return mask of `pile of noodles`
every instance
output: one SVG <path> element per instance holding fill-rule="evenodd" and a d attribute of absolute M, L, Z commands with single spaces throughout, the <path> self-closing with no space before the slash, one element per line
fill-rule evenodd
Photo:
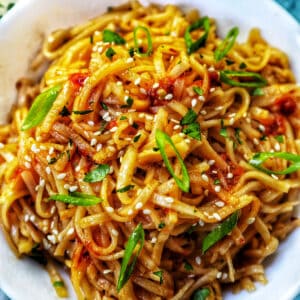
<path fill-rule="evenodd" d="M 260 152 L 287 152 L 300 155 L 300 90 L 297 86 L 286 55 L 266 42 L 257 29 L 251 30 L 247 41 L 241 44 L 236 41 L 225 57 L 217 62 L 213 54 L 223 40 L 216 35 L 216 20 L 209 19 L 210 27 L 206 42 L 195 52 L 188 54 L 184 37 L 187 27 L 200 18 L 197 12 L 192 11 L 185 15 L 179 8 L 169 5 L 163 8 L 152 5 L 146 8 L 135 2 L 111 10 L 104 15 L 72 28 L 55 31 L 46 39 L 41 54 L 34 60 L 33 67 L 37 68 L 47 60 L 50 64 L 39 82 L 22 78 L 18 83 L 18 100 L 9 124 L 0 127 L 1 223 L 8 242 L 17 255 L 28 255 L 45 264 L 58 295 L 65 296 L 67 291 L 53 261 L 58 261 L 68 268 L 77 299 L 190 299 L 196 290 L 209 289 L 208 299 L 221 299 L 224 287 L 231 285 L 236 289 L 254 290 L 254 281 L 266 283 L 262 261 L 277 250 L 279 242 L 300 223 L 293 215 L 293 209 L 298 204 L 299 170 L 287 175 L 268 174 L 248 164 L 254 154 Z M 167 169 L 155 139 L 157 130 L 165 132 L 171 139 L 186 167 L 190 181 L 189 192 L 183 192 Z M 120 291 L 116 289 L 126 242 L 140 223 L 146 237 L 132 274 Z M 27 130 L 20 130 L 36 95 L 56 85 L 61 88 L 50 110 L 40 124 Z M 226 69 L 259 73 L 268 83 L 255 95 L 252 88 L 231 85 L 220 81 L 219 71 Z M 204 238 L 233 213 L 238 213 L 238 221 L 232 231 L 203 253 L 202 246 Z M 90 206 L 74 205 L 48 199 L 52 195 L 76 192 L 98 196 L 103 202 Z M 183 132 L 182 119 L 191 108 L 196 114 L 201 130 L 201 139 L 196 139 Z M 88 172 L 103 164 L 109 165 L 109 172 L 102 181 L 88 182 L 83 180 Z M 167 143 L 165 150 L 175 174 L 181 179 L 182 166 L 173 148 Z M 103 29 L 118 33 L 126 42 L 122 44 L 103 42 Z M 269 159 L 264 166 L 271 170 L 282 170 L 288 166 L 288 160 Z M 136 31 L 139 48 L 135 49 L 134 30 L 138 25 L 148 29 L 154 49 L 148 55 L 144 55 L 149 45 L 145 30 Z M 203 34 L 203 29 L 190 32 L 194 41 Z M 111 47 L 115 53 L 111 56 L 106 52 Z M 202 94 L 197 94 L 197 87 L 201 88 Z"/>

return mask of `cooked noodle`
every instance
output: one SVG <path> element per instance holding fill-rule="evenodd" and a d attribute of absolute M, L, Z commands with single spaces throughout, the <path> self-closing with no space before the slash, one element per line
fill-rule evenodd
<path fill-rule="evenodd" d="M 262 262 L 277 249 L 279 242 L 300 223 L 292 214 L 299 202 L 297 195 L 300 184 L 300 170 L 284 175 L 268 174 L 248 163 L 254 154 L 260 152 L 287 152 L 300 155 L 300 115 L 299 104 L 300 90 L 297 86 L 286 55 L 266 42 L 257 29 L 252 29 L 245 43 L 235 42 L 228 54 L 217 62 L 213 54 L 223 40 L 216 33 L 216 21 L 209 19 L 210 27 L 205 44 L 188 55 L 184 37 L 187 27 L 200 18 L 196 10 L 184 15 L 179 8 L 169 5 L 163 8 L 153 5 L 146 8 L 135 2 L 110 10 L 107 14 L 81 25 L 52 33 L 45 42 L 42 52 L 51 64 L 38 83 L 22 78 L 18 84 L 18 102 L 9 124 L 0 127 L 1 224 L 9 243 L 17 255 L 29 255 L 43 260 L 58 294 L 65 297 L 66 290 L 53 261 L 57 260 L 69 269 L 74 289 L 79 299 L 189 299 L 196 290 L 209 288 L 209 299 L 221 299 L 225 286 L 252 291 L 256 282 L 267 283 Z M 132 274 L 118 293 L 117 285 L 126 242 L 139 223 L 143 225 L 145 241 Z M 42 92 L 59 85 L 59 92 L 50 110 L 40 124 L 27 130 L 21 130 L 34 98 Z M 253 96 L 254 88 L 226 84 L 220 80 L 220 70 L 233 70 L 258 73 L 267 80 L 267 85 L 257 90 L 258 94 Z M 189 191 L 184 193 L 166 167 L 156 140 L 159 129 L 172 138 L 175 149 L 166 143 L 165 152 L 177 177 L 183 181 L 183 166 L 178 158 L 182 157 L 190 182 Z M 234 213 L 238 214 L 237 226 L 206 251 L 202 251 L 204 238 Z M 74 191 L 102 198 L 103 202 L 90 206 L 74 205 L 48 199 L 55 194 L 64 195 Z M 190 137 L 181 121 L 191 109 L 196 113 L 202 139 Z M 91 182 L 84 180 L 87 173 L 104 164 L 109 166 L 109 172 L 101 181 Z M 290 166 L 286 159 L 274 158 L 265 162 L 264 167 L 270 170 L 282 170 Z M 103 43 L 103 29 L 118 33 L 127 43 Z M 202 28 L 189 32 L 194 41 L 204 33 Z M 147 29 L 150 35 L 154 50 L 147 39 Z M 140 25 L 145 29 L 136 30 L 136 42 L 133 31 Z M 44 61 L 38 56 L 35 68 Z M 241 82 L 248 82 L 252 78 L 240 78 Z M 135 41 L 140 47 L 135 50 Z"/>

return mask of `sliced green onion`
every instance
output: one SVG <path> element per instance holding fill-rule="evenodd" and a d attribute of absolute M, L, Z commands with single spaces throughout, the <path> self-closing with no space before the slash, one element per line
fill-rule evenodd
<path fill-rule="evenodd" d="M 201 140 L 201 135 L 200 124 L 197 122 L 190 124 L 185 128 L 182 131 L 182 132 L 191 137 L 197 140 Z"/>
<path fill-rule="evenodd" d="M 108 110 L 108 106 L 103 102 L 100 103 L 100 104 L 102 108 L 106 111 Z"/>
<path fill-rule="evenodd" d="M 184 269 L 187 271 L 192 271 L 193 270 L 193 266 L 189 263 L 186 261 L 184 263 Z"/>
<path fill-rule="evenodd" d="M 189 109 L 189 110 L 181 120 L 180 123 L 182 125 L 187 125 L 191 124 L 195 122 L 197 118 L 197 115 L 195 111 L 191 109 Z"/>
<path fill-rule="evenodd" d="M 99 182 L 103 180 L 107 175 L 110 171 L 110 166 L 106 164 L 100 164 L 94 169 L 85 175 L 84 179 L 82 180 L 85 182 Z"/>
<path fill-rule="evenodd" d="M 115 32 L 111 31 L 112 30 L 105 29 L 103 32 L 103 42 L 113 43 L 111 42 L 113 42 L 118 45 L 125 44 L 126 42 L 120 35 Z"/>
<path fill-rule="evenodd" d="M 185 32 L 184 37 L 187 49 L 187 52 L 189 55 L 198 50 L 199 48 L 204 46 L 207 39 L 210 28 L 210 24 L 209 19 L 207 16 L 198 20 L 188 27 Z M 203 34 L 198 40 L 194 41 L 193 41 L 190 33 L 195 30 L 201 28 L 205 29 Z"/>
<path fill-rule="evenodd" d="M 259 152 L 261 153 L 256 153 L 249 162 L 249 164 L 258 169 L 268 174 L 286 175 L 297 171 L 300 170 L 300 155 L 292 154 L 294 153 L 282 152 Z M 290 166 L 283 170 L 279 171 L 275 171 L 264 168 L 262 165 L 266 160 L 271 158 L 278 158 L 285 159 L 285 160 L 293 162 Z"/>
<path fill-rule="evenodd" d="M 227 138 L 228 136 L 227 128 L 224 126 L 224 121 L 222 118 L 221 123 L 221 128 L 219 134 L 224 137 Z"/>
<path fill-rule="evenodd" d="M 60 115 L 65 117 L 66 116 L 72 115 L 71 114 L 71 113 L 65 105 L 59 114 L 60 114 Z"/>
<path fill-rule="evenodd" d="M 160 222 L 158 225 L 159 230 L 160 229 L 162 229 L 166 226 L 165 222 Z"/>
<path fill-rule="evenodd" d="M 284 143 L 284 139 L 283 135 L 278 135 L 274 137 L 276 138 L 275 139 L 280 143 Z"/>
<path fill-rule="evenodd" d="M 129 96 L 126 100 L 126 105 L 122 105 L 121 108 L 131 108 L 133 104 L 134 100 L 130 97 Z"/>
<path fill-rule="evenodd" d="M 71 112 L 77 115 L 85 115 L 90 113 L 94 111 L 92 110 L 88 110 L 76 111 L 77 110 Z"/>
<path fill-rule="evenodd" d="M 240 63 L 239 67 L 240 69 L 244 69 L 248 67 L 247 66 L 243 61 L 242 63 Z"/>
<path fill-rule="evenodd" d="M 249 87 L 254 87 L 254 88 L 258 87 L 262 87 L 267 85 L 267 82 L 265 78 L 264 78 L 259 74 L 254 72 L 236 71 L 226 70 L 222 70 L 224 71 L 220 71 L 220 80 L 225 83 L 232 86 Z M 254 81 L 246 82 L 241 82 L 231 79 L 231 77 L 246 77 L 254 79 Z"/>
<path fill-rule="evenodd" d="M 154 275 L 158 276 L 160 281 L 160 286 L 163 282 L 163 271 L 161 270 L 159 271 L 153 272 Z"/>
<path fill-rule="evenodd" d="M 160 130 L 157 130 L 155 134 L 156 142 L 157 145 L 160 151 L 162 157 L 167 169 L 174 179 L 176 183 L 182 191 L 187 192 L 189 191 L 190 185 L 190 181 L 187 169 L 181 156 L 179 153 L 170 137 L 164 132 Z M 182 179 L 178 178 L 175 174 L 167 155 L 165 149 L 167 142 L 172 147 L 178 159 L 181 166 L 182 174 Z"/>
<path fill-rule="evenodd" d="M 40 124 L 44 119 L 50 110 L 59 93 L 61 89 L 61 85 L 57 85 L 53 87 L 46 90 L 36 97 L 22 125 L 21 130 L 24 131 L 32 128 Z"/>
<path fill-rule="evenodd" d="M 112 57 L 117 53 L 112 49 L 114 48 L 109 47 L 106 51 L 105 56 L 106 54 L 106 58 L 107 56 L 111 61 L 112 59 Z"/>
<path fill-rule="evenodd" d="M 204 253 L 216 243 L 233 230 L 237 223 L 238 217 L 238 213 L 236 210 L 231 216 L 218 226 L 204 238 L 202 246 L 202 252 Z"/>
<path fill-rule="evenodd" d="M 225 38 L 222 42 L 217 48 L 214 53 L 215 60 L 218 62 L 219 61 L 226 56 L 233 46 L 238 35 L 239 31 L 238 27 L 233 27 L 227 34 Z"/>
<path fill-rule="evenodd" d="M 234 134 L 237 141 L 241 146 L 242 143 L 240 136 L 240 133 L 241 129 L 239 128 L 235 128 L 235 133 Z"/>
<path fill-rule="evenodd" d="M 141 135 L 142 134 L 140 134 L 136 135 L 133 139 L 133 142 L 136 142 L 140 139 Z"/>
<path fill-rule="evenodd" d="M 149 56 L 151 55 L 153 50 L 152 41 L 151 35 L 149 29 L 145 27 L 141 26 L 137 26 L 134 30 L 134 39 L 135 51 L 141 56 Z M 147 36 L 147 43 L 148 43 L 147 47 L 147 51 L 144 53 L 140 51 L 139 46 L 137 35 L 137 31 L 140 30 L 141 30 L 145 32 Z"/>
<path fill-rule="evenodd" d="M 144 230 L 141 224 L 138 224 L 138 225 L 132 233 L 129 238 L 126 244 L 125 249 L 124 255 L 122 260 L 120 274 L 118 279 L 117 288 L 118 293 L 123 287 L 129 279 L 133 271 L 137 261 L 137 259 L 143 247 L 144 243 Z M 133 255 L 133 253 L 136 248 L 138 244 L 139 242 L 139 247 L 135 254 Z M 132 254 L 133 258 L 131 260 Z M 130 260 L 132 261 L 130 265 Z"/>
<path fill-rule="evenodd" d="M 207 288 L 203 288 L 199 290 L 196 290 L 192 297 L 192 300 L 206 300 L 210 293 L 210 290 Z"/>
<path fill-rule="evenodd" d="M 55 194 L 49 197 L 50 200 L 53 200 L 62 202 L 78 206 L 88 206 L 95 205 L 103 201 L 104 200 L 100 198 L 92 195 L 77 192 L 73 192 L 68 195 L 62 194 Z"/>
<path fill-rule="evenodd" d="M 65 286 L 63 281 L 54 281 L 53 283 L 53 287 L 64 287 Z"/>
<path fill-rule="evenodd" d="M 197 86 L 194 86 L 193 88 L 194 92 L 200 96 L 204 95 L 203 94 L 203 89 Z"/>
<path fill-rule="evenodd" d="M 121 115 L 120 120 L 126 120 L 129 119 L 125 116 L 122 116 Z"/>
<path fill-rule="evenodd" d="M 253 96 L 263 96 L 265 94 L 263 90 L 261 88 L 257 88 L 253 90 L 251 94 Z"/>
<path fill-rule="evenodd" d="M 125 186 L 121 188 L 116 190 L 116 192 L 121 193 L 127 192 L 128 191 L 134 188 L 134 185 L 129 185 Z"/>
<path fill-rule="evenodd" d="M 227 59 L 225 61 L 227 65 L 231 65 L 235 63 L 234 61 Z"/>

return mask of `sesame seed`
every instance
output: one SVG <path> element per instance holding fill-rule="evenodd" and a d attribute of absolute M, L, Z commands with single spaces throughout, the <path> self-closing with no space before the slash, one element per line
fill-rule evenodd
<path fill-rule="evenodd" d="M 153 244 L 157 242 L 157 238 L 156 237 L 152 237 L 151 241 L 149 242 L 152 243 L 153 243 Z"/>
<path fill-rule="evenodd" d="M 108 146 L 107 148 L 110 152 L 114 152 L 116 150 L 114 146 Z"/>
<path fill-rule="evenodd" d="M 29 162 L 25 161 L 24 166 L 28 169 L 32 168 L 31 167 L 31 164 Z"/>
<path fill-rule="evenodd" d="M 106 206 L 106 211 L 110 213 L 113 213 L 114 212 L 114 208 L 110 206 L 108 206 L 107 208 Z"/>
<path fill-rule="evenodd" d="M 131 57 L 126 60 L 127 63 L 131 63 L 134 62 L 134 59 Z"/>
<path fill-rule="evenodd" d="M 3 149 L 4 148 L 4 144 L 0 142 L 0 149 Z"/>
<path fill-rule="evenodd" d="M 216 276 L 217 279 L 220 279 L 222 276 L 222 272 L 218 272 Z"/>
<path fill-rule="evenodd" d="M 94 121 L 90 120 L 87 122 L 89 126 L 94 126 L 94 124 L 95 126 Z"/>
<path fill-rule="evenodd" d="M 139 85 L 141 81 L 141 79 L 139 76 L 134 82 L 135 85 Z"/>
<path fill-rule="evenodd" d="M 29 221 L 30 217 L 28 214 L 25 214 L 24 217 L 24 221 L 27 222 Z"/>
<path fill-rule="evenodd" d="M 277 151 L 277 152 L 281 150 L 280 144 L 278 143 L 277 142 L 274 146 L 274 150 Z"/>
<path fill-rule="evenodd" d="M 230 118 L 229 121 L 229 125 L 233 125 L 235 121 L 235 119 L 234 118 Z"/>
<path fill-rule="evenodd" d="M 68 235 L 73 235 L 75 231 L 74 227 L 72 227 L 68 229 L 67 234 Z"/>
<path fill-rule="evenodd" d="M 142 202 L 138 202 L 135 206 L 136 209 L 141 209 L 143 205 L 143 203 Z"/>
<path fill-rule="evenodd" d="M 176 119 L 171 118 L 170 121 L 174 122 L 172 123 L 180 124 L 180 121 Z"/>
<path fill-rule="evenodd" d="M 158 84 L 157 82 L 153 84 L 152 88 L 155 89 L 159 87 L 159 82 Z"/>
<path fill-rule="evenodd" d="M 116 132 L 117 131 L 117 127 L 115 126 L 116 127 L 112 127 L 110 130 L 110 132 Z"/>
<path fill-rule="evenodd" d="M 45 185 L 45 180 L 42 178 L 40 178 L 39 185 L 42 187 L 46 186 Z"/>
<path fill-rule="evenodd" d="M 265 126 L 261 124 L 259 124 L 258 129 L 263 132 L 265 131 Z"/>
<path fill-rule="evenodd" d="M 103 270 L 103 274 L 107 274 L 112 273 L 112 270 L 108 269 L 104 269 L 106 270 Z"/>
<path fill-rule="evenodd" d="M 233 173 L 229 172 L 228 174 L 227 172 L 227 178 L 229 179 L 233 178 Z"/>
<path fill-rule="evenodd" d="M 208 72 L 212 72 L 216 70 L 215 69 L 214 66 L 212 66 L 208 68 Z"/>
<path fill-rule="evenodd" d="M 26 161 L 31 162 L 31 160 L 32 160 L 30 156 L 26 155 L 25 154 L 24 158 Z"/>
<path fill-rule="evenodd" d="M 57 175 L 57 179 L 60 179 L 61 180 L 65 178 L 67 174 L 65 173 L 61 173 Z"/>
<path fill-rule="evenodd" d="M 143 113 L 139 113 L 138 116 L 140 118 L 144 118 L 145 116 L 145 114 Z"/>
<path fill-rule="evenodd" d="M 222 280 L 226 280 L 228 278 L 228 274 L 227 273 L 223 273 L 222 276 Z"/>
<path fill-rule="evenodd" d="M 224 107 L 223 106 L 219 106 L 215 108 L 216 111 L 220 111 L 223 110 Z"/>
<path fill-rule="evenodd" d="M 254 137 L 253 142 L 255 145 L 259 145 L 259 142 L 257 138 L 255 138 Z"/>
<path fill-rule="evenodd" d="M 193 98 L 191 101 L 191 106 L 194 107 L 197 105 L 197 99 Z"/>
<path fill-rule="evenodd" d="M 173 98 L 173 94 L 169 93 L 164 97 L 166 101 L 167 100 L 172 100 Z"/>
<path fill-rule="evenodd" d="M 148 215 L 152 212 L 148 209 L 144 209 L 143 212 L 143 214 Z"/>
<path fill-rule="evenodd" d="M 250 225 L 254 223 L 255 221 L 255 217 L 251 217 L 247 219 L 247 224 Z"/>
<path fill-rule="evenodd" d="M 212 170 L 213 175 L 214 174 L 217 174 L 218 173 L 217 170 Z"/>
<path fill-rule="evenodd" d="M 68 190 L 70 187 L 70 185 L 68 184 L 64 184 L 64 189 Z"/>
<path fill-rule="evenodd" d="M 100 53 L 102 53 L 103 49 L 103 47 L 99 47 L 97 51 Z"/>
<path fill-rule="evenodd" d="M 57 229 L 53 229 L 52 232 L 54 235 L 58 235 L 58 230 Z"/>
<path fill-rule="evenodd" d="M 210 166 L 214 165 L 215 164 L 215 160 L 209 160 L 208 163 Z"/>
<path fill-rule="evenodd" d="M 165 201 L 169 203 L 173 203 L 174 201 L 175 200 L 171 197 L 165 197 Z"/>
<path fill-rule="evenodd" d="M 96 151 L 100 151 L 102 148 L 102 144 L 98 143 L 100 144 L 97 144 L 96 149 Z"/>
<path fill-rule="evenodd" d="M 213 88 L 209 88 L 211 89 L 209 90 L 211 93 L 215 91 L 216 90 L 213 86 Z"/>
<path fill-rule="evenodd" d="M 50 213 L 53 214 L 55 213 L 56 209 L 57 208 L 53 205 L 51 208 Z M 54 223 L 53 222 L 53 224 L 54 224 Z"/>
<path fill-rule="evenodd" d="M 178 124 L 177 124 L 172 127 L 174 128 L 172 129 L 177 130 L 181 129 L 181 126 Z"/>
<path fill-rule="evenodd" d="M 49 166 L 48 165 L 45 169 L 45 170 L 48 175 L 51 174 L 51 170 Z"/>
<path fill-rule="evenodd" d="M 199 226 L 203 227 L 205 224 L 203 220 L 199 220 L 198 222 Z"/>
<path fill-rule="evenodd" d="M 188 139 L 183 140 L 188 144 L 192 143 L 191 142 L 191 141 L 192 140 Z"/>
<path fill-rule="evenodd" d="M 215 205 L 218 207 L 224 207 L 224 202 L 222 201 L 218 201 L 214 203 L 216 204 Z"/>
<path fill-rule="evenodd" d="M 206 110 L 201 110 L 200 113 L 202 115 L 206 115 L 207 114 Z"/>
<path fill-rule="evenodd" d="M 39 153 L 40 151 L 39 147 L 38 149 L 36 145 L 37 144 L 32 144 L 31 147 L 31 151 L 35 153 Z"/>
<path fill-rule="evenodd" d="M 206 182 L 210 181 L 209 180 L 208 176 L 206 174 L 202 174 L 201 176 L 202 180 L 204 180 Z"/>
<path fill-rule="evenodd" d="M 78 164 L 75 168 L 75 171 L 78 172 L 81 170 L 81 166 L 79 165 Z"/>
<path fill-rule="evenodd" d="M 47 154 L 46 159 L 49 163 L 51 161 L 51 157 L 52 156 L 48 155 Z"/>
<path fill-rule="evenodd" d="M 278 180 L 280 178 L 274 174 L 271 174 L 271 177 L 276 180 Z"/>
<path fill-rule="evenodd" d="M 47 238 L 52 244 L 56 244 L 57 243 L 57 239 L 55 235 L 48 235 Z"/>
<path fill-rule="evenodd" d="M 127 214 L 130 215 L 134 214 L 133 213 L 133 210 L 131 209 L 129 209 Z"/>
<path fill-rule="evenodd" d="M 97 136 L 101 135 L 101 131 L 97 131 L 93 133 L 95 134 L 93 135 Z"/>
<path fill-rule="evenodd" d="M 205 97 L 202 95 L 201 95 L 197 98 L 201 101 L 204 102 L 205 101 Z"/>
<path fill-rule="evenodd" d="M 78 188 L 78 186 L 74 185 L 72 186 L 70 186 L 69 189 L 70 192 L 75 192 Z"/>
<path fill-rule="evenodd" d="M 213 215 L 212 216 L 219 221 L 221 221 L 221 218 L 219 214 L 217 213 L 213 213 Z"/>
<path fill-rule="evenodd" d="M 112 231 L 112 235 L 117 236 L 119 235 L 119 233 L 116 229 L 112 229 L 111 233 Z"/>
<path fill-rule="evenodd" d="M 181 137 L 185 137 L 185 134 L 182 132 L 180 132 L 179 135 Z"/>
<path fill-rule="evenodd" d="M 221 186 L 220 185 L 216 185 L 214 189 L 215 191 L 215 192 L 219 193 L 221 190 Z"/>
<path fill-rule="evenodd" d="M 55 147 L 51 146 L 48 153 L 50 154 L 48 155 L 52 155 L 54 152 L 54 148 Z"/>
<path fill-rule="evenodd" d="M 196 256 L 195 259 L 196 264 L 200 265 L 202 261 L 200 256 Z"/>
<path fill-rule="evenodd" d="M 92 138 L 90 142 L 90 143 L 91 146 L 95 146 L 97 143 L 97 139 L 96 138 Z"/>
<path fill-rule="evenodd" d="M 117 81 L 116 84 L 118 86 L 122 86 L 124 84 L 120 81 Z"/>
<path fill-rule="evenodd" d="M 141 93 L 146 95 L 147 93 L 147 91 L 143 88 L 141 88 L 139 89 Z"/>

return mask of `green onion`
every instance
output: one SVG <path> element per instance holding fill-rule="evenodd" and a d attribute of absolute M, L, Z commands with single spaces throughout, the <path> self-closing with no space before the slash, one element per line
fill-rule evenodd
<path fill-rule="evenodd" d="M 109 47 L 106 52 L 105 54 L 107 58 L 108 57 L 111 61 L 112 59 L 112 57 L 117 53 L 112 49 L 114 48 Z"/>
<path fill-rule="evenodd" d="M 122 116 L 121 115 L 120 120 L 126 120 L 129 119 L 125 116 Z"/>
<path fill-rule="evenodd" d="M 141 135 L 142 134 L 140 134 L 136 135 L 133 139 L 133 142 L 136 142 L 140 139 Z"/>
<path fill-rule="evenodd" d="M 233 46 L 238 35 L 239 31 L 238 27 L 234 27 L 228 32 L 225 38 L 222 42 L 217 48 L 214 53 L 215 60 L 218 62 L 219 61 L 226 56 Z"/>
<path fill-rule="evenodd" d="M 113 43 L 111 42 L 113 42 L 118 45 L 125 44 L 126 42 L 120 35 L 115 32 L 111 31 L 112 30 L 105 29 L 103 32 L 103 42 Z"/>
<path fill-rule="evenodd" d="M 149 29 L 145 27 L 141 26 L 137 26 L 134 30 L 134 39 L 135 51 L 141 56 L 149 56 L 151 55 L 153 50 L 152 41 L 151 35 Z M 144 53 L 140 51 L 139 46 L 137 35 L 137 31 L 140 30 L 141 30 L 145 32 L 147 36 L 147 41 L 148 45 L 147 47 L 147 51 Z"/>
<path fill-rule="evenodd" d="M 225 61 L 227 65 L 231 65 L 235 63 L 234 61 L 227 59 Z"/>
<path fill-rule="evenodd" d="M 197 122 L 190 124 L 185 128 L 184 128 L 182 132 L 191 137 L 197 140 L 201 140 L 201 135 L 200 124 Z"/>
<path fill-rule="evenodd" d="M 232 231 L 235 226 L 236 226 L 238 218 L 238 213 L 236 210 L 231 216 L 218 226 L 204 238 L 202 246 L 202 252 L 204 253 L 211 247 L 225 236 Z"/>
<path fill-rule="evenodd" d="M 125 186 L 121 188 L 116 190 L 116 192 L 123 193 L 128 191 L 134 188 L 134 185 L 128 185 L 126 186 Z"/>
<path fill-rule="evenodd" d="M 207 39 L 210 28 L 210 24 L 209 19 L 207 16 L 198 20 L 191 25 L 187 28 L 184 35 L 185 43 L 187 48 L 187 52 L 189 55 L 198 50 L 199 48 L 204 46 Z M 195 30 L 201 28 L 205 29 L 203 35 L 198 39 L 199 40 L 193 41 L 190 33 Z"/>
<path fill-rule="evenodd" d="M 249 87 L 254 87 L 254 88 L 258 87 L 262 87 L 266 85 L 267 85 L 267 83 L 266 79 L 261 76 L 260 74 L 252 72 L 239 71 L 223 70 L 224 71 L 220 71 L 220 79 L 222 82 L 232 86 Z M 246 77 L 250 78 L 255 79 L 254 81 L 246 82 L 240 82 L 232 79 L 229 77 Z"/>
<path fill-rule="evenodd" d="M 134 101 L 131 97 L 128 97 L 126 100 L 127 105 L 126 103 L 126 105 L 122 105 L 121 108 L 131 108 Z"/>
<path fill-rule="evenodd" d="M 84 179 L 82 180 L 85 182 L 99 182 L 103 180 L 107 175 L 110 171 L 110 166 L 106 164 L 100 164 L 94 169 L 85 175 Z"/>
<path fill-rule="evenodd" d="M 241 146 L 242 142 L 240 138 L 240 133 L 241 129 L 240 128 L 236 128 L 234 129 L 235 133 L 234 134 L 237 141 Z"/>
<path fill-rule="evenodd" d="M 68 195 L 60 194 L 56 194 L 49 197 L 50 200 L 53 200 L 62 202 L 78 206 L 88 206 L 95 205 L 103 201 L 101 198 L 91 195 L 77 192 L 73 192 Z"/>
<path fill-rule="evenodd" d="M 131 58 L 132 56 L 133 58 L 135 51 L 135 49 L 134 48 L 130 48 L 128 51 L 128 52 Z"/>
<path fill-rule="evenodd" d="M 59 93 L 61 89 L 61 85 L 57 85 L 53 87 L 46 90 L 36 97 L 22 125 L 21 130 L 24 131 L 32 128 L 40 124 L 44 119 L 50 110 Z"/>
<path fill-rule="evenodd" d="M 161 270 L 159 271 L 153 272 L 153 274 L 159 277 L 160 281 L 160 286 L 163 282 L 163 271 Z"/>
<path fill-rule="evenodd" d="M 214 185 L 217 185 L 221 183 L 219 179 L 215 179 L 217 180 L 214 180 Z"/>
<path fill-rule="evenodd" d="M 135 122 L 133 122 L 133 124 L 131 126 L 136 129 L 140 128 L 139 127 L 139 125 Z"/>
<path fill-rule="evenodd" d="M 102 119 L 100 126 L 99 132 L 102 133 L 103 133 L 103 132 L 105 129 L 108 123 L 107 121 L 103 120 Z"/>
<path fill-rule="evenodd" d="M 227 128 L 224 126 L 224 121 L 222 118 L 221 123 L 221 128 L 219 134 L 224 137 L 227 138 L 228 136 Z"/>
<path fill-rule="evenodd" d="M 186 261 L 184 263 L 184 269 L 187 271 L 192 271 L 193 270 L 193 266 L 189 263 Z"/>
<path fill-rule="evenodd" d="M 191 109 L 189 109 L 189 110 L 181 120 L 180 123 L 182 125 L 187 125 L 191 124 L 195 122 L 197 118 L 197 115 L 195 111 Z"/>
<path fill-rule="evenodd" d="M 275 139 L 280 143 L 284 143 L 284 139 L 283 135 L 278 135 L 274 137 L 276 138 Z"/>
<path fill-rule="evenodd" d="M 92 110 L 84 110 L 80 111 L 73 111 L 71 112 L 77 115 L 85 115 L 90 113 L 94 111 Z"/>
<path fill-rule="evenodd" d="M 248 67 L 247 66 L 243 61 L 242 63 L 240 63 L 239 67 L 240 69 L 244 69 Z"/>
<path fill-rule="evenodd" d="M 256 153 L 249 162 L 249 164 L 258 169 L 268 174 L 286 175 L 297 171 L 300 169 L 300 156 L 292 153 L 284 152 L 263 152 L 259 153 Z M 285 160 L 293 162 L 290 166 L 283 170 L 279 171 L 275 171 L 267 169 L 261 166 L 266 160 L 271 158 L 278 158 L 285 159 Z"/>
<path fill-rule="evenodd" d="M 119 278 L 118 277 L 117 290 L 119 292 L 129 279 L 133 271 L 137 261 L 137 259 L 143 247 L 144 243 L 144 232 L 143 228 L 141 224 L 139 224 L 132 233 L 129 238 L 126 244 L 125 249 L 124 255 L 122 260 Z M 135 254 L 133 255 L 133 253 L 138 244 L 139 242 L 139 247 Z M 129 265 L 130 260 L 133 261 Z M 133 258 L 131 260 L 132 254 Z"/>
<path fill-rule="evenodd" d="M 210 293 L 210 290 L 207 288 L 203 288 L 199 290 L 197 290 L 195 291 L 192 297 L 192 300 L 206 300 Z"/>
<path fill-rule="evenodd" d="M 203 89 L 197 86 L 194 86 L 193 88 L 194 92 L 200 96 L 204 95 L 203 94 Z"/>
<path fill-rule="evenodd" d="M 63 281 L 54 281 L 53 283 L 53 287 L 64 287 L 65 286 Z"/>
<path fill-rule="evenodd" d="M 159 229 L 163 229 L 166 225 L 165 222 L 160 222 L 162 223 L 159 223 L 158 227 Z"/>
<path fill-rule="evenodd" d="M 108 106 L 103 102 L 100 103 L 100 104 L 102 108 L 106 111 L 108 110 Z"/>
<path fill-rule="evenodd" d="M 156 142 L 157 145 L 159 149 L 164 162 L 166 166 L 166 167 L 170 173 L 181 190 L 185 192 L 188 192 L 190 187 L 190 182 L 189 175 L 183 160 L 180 155 L 173 142 L 169 136 L 161 130 L 157 130 L 155 134 Z M 182 179 L 178 178 L 175 174 L 167 155 L 165 151 L 165 147 L 167 143 L 172 147 L 178 159 L 181 166 L 182 174 Z"/>
<path fill-rule="evenodd" d="M 264 91 L 260 88 L 257 88 L 253 90 L 251 94 L 253 96 L 263 96 L 264 95 Z"/>
<path fill-rule="evenodd" d="M 61 114 L 59 115 L 66 117 L 64 116 L 68 116 L 72 114 L 70 112 L 66 106 L 65 105 L 59 114 Z"/>

